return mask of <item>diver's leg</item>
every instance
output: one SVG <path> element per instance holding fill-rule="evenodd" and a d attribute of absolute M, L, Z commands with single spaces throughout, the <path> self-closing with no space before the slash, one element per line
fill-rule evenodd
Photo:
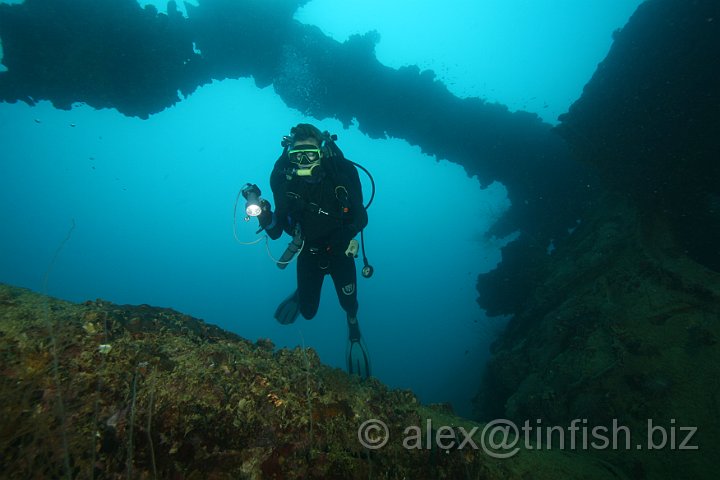
<path fill-rule="evenodd" d="M 304 251 L 298 256 L 297 263 L 297 273 L 298 297 L 300 312 L 305 319 L 311 319 L 316 315 L 319 305 L 322 283 L 326 272 L 320 266 L 318 262 L 318 256 Z"/>
<path fill-rule="evenodd" d="M 347 314 L 349 320 L 351 317 L 356 319 L 358 308 L 356 281 L 356 270 L 354 258 L 343 256 L 333 256 L 331 263 L 331 275 L 336 291 L 340 305 Z"/>
<path fill-rule="evenodd" d="M 354 259 L 346 257 L 334 257 L 331 274 L 340 303 L 347 314 L 348 336 L 346 355 L 348 373 L 359 376 L 364 379 L 371 375 L 370 361 L 367 349 L 361 337 L 360 329 L 357 317 L 358 306 L 356 282 L 356 271 Z"/>

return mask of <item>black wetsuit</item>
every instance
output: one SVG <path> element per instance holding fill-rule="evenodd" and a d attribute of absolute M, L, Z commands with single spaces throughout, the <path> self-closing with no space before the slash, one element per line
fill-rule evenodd
<path fill-rule="evenodd" d="M 296 224 L 300 226 L 305 242 L 297 261 L 297 271 L 298 297 L 300 313 L 307 319 L 315 317 L 319 304 L 322 284 L 326 273 L 331 275 L 341 307 L 352 317 L 356 316 L 358 308 L 356 281 L 356 270 L 354 258 L 343 255 L 348 243 L 339 251 L 333 251 L 332 246 L 337 237 L 348 241 L 367 225 L 368 219 L 363 203 L 362 191 L 357 168 L 339 153 L 331 157 L 324 157 L 313 177 L 302 177 L 286 174 L 287 169 L 293 166 L 285 154 L 278 159 L 272 172 L 270 182 L 274 197 L 275 211 L 272 224 L 265 229 L 272 239 L 278 239 L 284 231 L 292 236 Z"/>

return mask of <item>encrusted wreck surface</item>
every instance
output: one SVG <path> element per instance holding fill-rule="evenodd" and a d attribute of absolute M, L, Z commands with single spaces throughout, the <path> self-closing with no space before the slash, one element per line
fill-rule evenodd
<path fill-rule="evenodd" d="M 446 413 L 420 406 L 411 391 L 392 391 L 373 379 L 363 382 L 321 364 L 312 349 L 276 350 L 269 341 L 251 342 L 173 310 L 146 306 L 121 306 L 102 301 L 72 304 L 0 284 L 0 359 L 3 365 L 0 380 L 0 470 L 5 478 L 202 478 L 227 479 L 360 478 L 416 479 L 503 478 L 607 478 L 613 469 L 589 457 L 554 451 L 521 450 L 514 458 L 498 459 L 468 446 L 459 449 L 460 426 L 470 433 L 475 425 Z M 407 426 L 426 427 L 428 419 L 435 426 L 454 426 L 458 441 L 453 449 L 404 448 Z M 358 440 L 358 427 L 368 419 L 380 419 L 389 427 L 390 439 L 384 447 L 369 451 Z M 371 431 L 370 439 L 376 441 L 381 431 Z"/>
<path fill-rule="evenodd" d="M 613 428 L 615 424 L 629 428 L 629 437 L 622 430 L 616 448 L 591 448 L 632 478 L 717 478 L 713 447 L 720 442 L 720 344 L 720 275 L 697 264 L 675 245 L 668 226 L 660 220 L 648 218 L 626 201 L 608 197 L 599 211 L 573 233 L 573 239 L 547 259 L 543 285 L 535 288 L 526 308 L 510 322 L 508 330 L 496 344 L 484 386 L 478 398 L 481 416 L 488 418 L 509 418 L 521 425 L 526 419 L 566 427 L 576 418 L 580 426 Z M 693 429 L 698 429 L 681 449 L 681 445 Z M 668 436 L 661 446 L 663 429 Z M 669 434 L 676 435 L 671 445 Z"/>
<path fill-rule="evenodd" d="M 720 127 L 720 2 L 713 0 L 651 0 L 642 4 L 621 31 L 617 32 L 610 52 L 586 86 L 582 96 L 561 119 L 558 132 L 567 139 L 578 159 L 595 167 L 608 187 L 632 199 L 642 210 L 664 215 L 679 245 L 699 263 L 720 272 L 720 142 L 718 135 Z"/>
<path fill-rule="evenodd" d="M 599 427 L 627 426 L 632 438 L 628 445 L 624 430 L 616 449 L 606 447 L 595 452 L 635 479 L 717 478 L 716 446 L 720 441 L 720 209 L 720 172 L 718 168 L 720 95 L 720 3 L 714 0 L 651 0 L 642 4 L 623 30 L 616 33 L 614 47 L 556 130 L 566 138 L 578 161 L 596 168 L 606 191 L 585 214 L 575 231 L 550 254 L 527 235 L 505 249 L 500 268 L 479 280 L 481 301 L 491 313 L 515 313 L 508 329 L 494 346 L 494 355 L 477 401 L 482 418 L 541 419 L 545 424 L 569 426 L 576 419 Z M 507 284 L 520 285 L 521 289 L 502 289 Z"/>

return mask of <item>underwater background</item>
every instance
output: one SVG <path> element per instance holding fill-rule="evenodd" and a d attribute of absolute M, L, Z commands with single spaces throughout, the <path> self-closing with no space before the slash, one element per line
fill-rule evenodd
<path fill-rule="evenodd" d="M 43 101 L 31 107 L 24 103 L 0 103 L 0 281 L 38 291 L 55 252 L 72 227 L 71 235 L 51 269 L 45 294 L 76 302 L 99 298 L 121 304 L 145 304 L 173 308 L 250 339 L 269 338 L 279 347 L 302 345 L 316 349 L 322 362 L 344 369 L 346 325 L 330 282 L 326 280 L 318 317 L 289 326 L 278 325 L 271 316 L 276 306 L 295 286 L 295 269 L 279 270 L 269 257 L 264 243 L 243 247 L 233 239 L 233 210 L 239 188 L 247 182 L 256 183 L 269 195 L 268 174 L 281 150 L 280 139 L 298 122 L 308 122 L 338 135 L 338 144 L 347 157 L 370 169 L 378 188 L 365 233 L 367 254 L 376 271 L 371 279 L 358 278 L 361 328 L 370 352 L 374 376 L 391 387 L 412 389 L 423 402 L 449 402 L 460 415 L 472 416 L 472 404 L 493 339 L 506 323 L 502 316 L 488 319 L 477 303 L 476 276 L 493 269 L 500 258 L 500 248 L 517 234 L 499 238 L 485 234 L 510 205 L 503 185 L 496 182 L 484 189 L 458 165 L 430 155 L 400 139 L 373 139 L 332 119 L 319 121 L 285 105 L 272 88 L 258 88 L 250 77 L 204 85 L 183 101 L 145 119 L 124 116 L 113 109 L 96 110 L 82 104 L 64 112 Z M 476 97 L 535 113 L 551 125 L 580 96 L 583 87 L 610 48 L 613 31 L 623 26 L 640 1 L 453 1 L 439 8 L 435 2 L 376 2 L 311 0 L 294 17 L 343 43 L 351 34 L 380 33 L 375 52 L 380 62 L 393 69 L 412 64 L 431 71 L 458 97 Z M 255 240 L 256 221 L 245 222 L 240 212 L 236 221 L 240 241 Z M 269 243 L 270 254 L 279 257 L 290 238 Z M 366 201 L 371 193 L 368 178 L 361 173 Z M 292 80 L 300 84 L 309 80 L 299 72 Z M 155 4 L 162 13 L 165 2 L 139 2 Z"/>
<path fill-rule="evenodd" d="M 717 477 L 714 446 L 720 441 L 720 85 L 720 5 L 717 0 L 432 2 L 340 2 L 300 0 L 209 0 L 140 4 L 133 0 L 29 0 L 0 3 L 0 419 L 0 474 L 12 478 L 406 478 L 661 479 Z M 374 277 L 358 279 L 360 323 L 375 375 L 364 380 L 345 373 L 345 318 L 327 281 L 317 318 L 281 327 L 272 312 L 295 286 L 295 266 L 280 271 L 273 263 L 290 239 L 267 242 L 243 216 L 239 188 L 252 181 L 269 197 L 268 177 L 284 134 L 301 121 L 336 134 L 344 155 L 368 168 L 377 187 L 364 237 Z M 371 180 L 361 173 L 366 202 L 371 196 Z"/>

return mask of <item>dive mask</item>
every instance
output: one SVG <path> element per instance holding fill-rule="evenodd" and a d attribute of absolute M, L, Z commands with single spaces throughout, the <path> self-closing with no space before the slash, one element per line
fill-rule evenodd
<path fill-rule="evenodd" d="M 289 150 L 287 152 L 290 161 L 302 167 L 310 167 L 319 164 L 320 158 L 320 148 L 314 145 L 297 145 Z"/>

